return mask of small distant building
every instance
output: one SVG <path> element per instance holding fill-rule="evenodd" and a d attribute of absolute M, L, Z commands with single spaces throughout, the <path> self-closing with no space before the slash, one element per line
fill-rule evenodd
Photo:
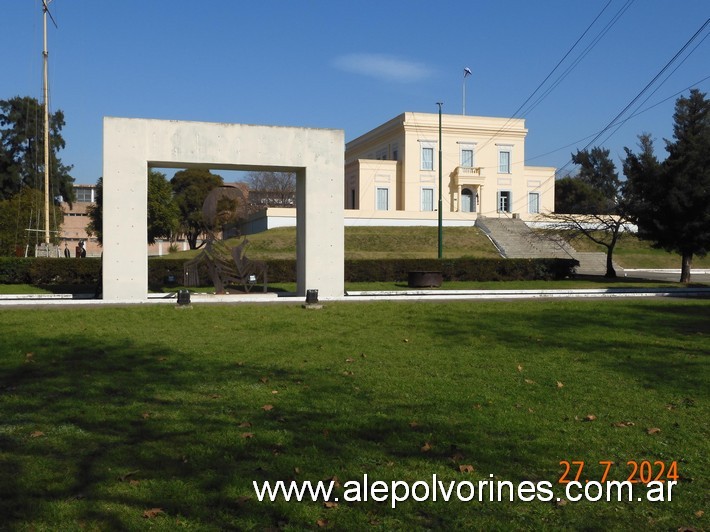
<path fill-rule="evenodd" d="M 80 242 L 84 242 L 84 246 L 87 256 L 101 256 L 101 248 L 96 237 L 89 237 L 85 228 L 90 222 L 88 211 L 88 207 L 95 202 L 96 185 L 74 184 L 75 201 L 70 205 L 66 202 L 62 202 L 61 206 L 64 212 L 64 220 L 61 229 L 60 253 L 63 254 L 65 249 L 69 249 L 71 257 L 75 257 L 75 251 Z"/>
<path fill-rule="evenodd" d="M 514 119 L 444 114 L 442 118 L 441 138 L 442 168 L 442 217 L 446 225 L 472 225 L 478 216 L 508 216 L 531 220 L 554 210 L 554 189 L 555 167 L 525 166 L 525 140 L 528 132 L 523 119 Z M 406 112 L 347 143 L 345 155 L 345 219 L 414 220 L 430 222 L 438 218 L 439 144 L 439 114 Z"/>

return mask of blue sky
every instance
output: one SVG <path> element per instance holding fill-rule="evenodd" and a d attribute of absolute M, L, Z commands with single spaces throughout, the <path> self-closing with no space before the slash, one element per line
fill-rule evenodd
<path fill-rule="evenodd" d="M 436 101 L 444 101 L 443 113 L 461 114 L 463 67 L 469 67 L 474 74 L 466 79 L 466 114 L 511 118 L 598 15 L 596 23 L 532 100 L 543 94 L 566 69 L 581 59 L 543 100 L 522 115 L 529 130 L 526 148 L 526 164 L 561 167 L 568 164 L 571 152 L 582 148 L 637 96 L 710 17 L 708 0 L 575 0 L 441 1 L 331 1 L 137 0 L 53 0 L 49 7 L 58 25 L 49 29 L 51 109 L 65 111 L 63 163 L 73 165 L 76 183 L 93 183 L 102 173 L 102 117 L 115 116 L 344 129 L 346 142 L 405 111 L 437 113 Z M 693 86 L 710 93 L 710 29 L 709 25 L 646 93 L 624 118 L 641 110 L 610 137 L 611 130 L 594 144 L 608 147 L 619 168 L 624 146 L 636 148 L 637 134 L 649 131 L 657 140 L 657 151 L 664 158 L 663 138 L 671 138 L 674 95 Z M 0 89 L 0 100 L 27 94 L 41 99 L 42 0 L 0 0 L 0 48 L 4 50 Z M 580 55 L 607 27 L 607 31 L 580 59 Z"/>

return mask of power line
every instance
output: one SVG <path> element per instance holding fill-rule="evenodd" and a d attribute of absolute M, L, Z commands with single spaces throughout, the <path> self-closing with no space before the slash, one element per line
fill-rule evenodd
<path fill-rule="evenodd" d="M 586 150 L 600 138 L 607 131 L 614 126 L 617 122 L 661 76 L 677 59 L 704 30 L 710 23 L 709 17 L 700 28 L 666 64 L 654 77 L 614 118 L 584 147 L 582 151 Z M 559 170 L 560 172 L 565 168 L 570 165 L 572 161 L 570 160 Z"/>
<path fill-rule="evenodd" d="M 555 81 L 529 108 L 526 108 L 523 114 L 528 114 L 544 100 L 571 72 L 591 51 L 616 23 L 629 8 L 635 0 L 628 0 L 617 12 L 612 18 L 587 46 L 575 60 Z"/>
<path fill-rule="evenodd" d="M 619 125 L 620 126 L 634 118 L 672 99 L 710 79 L 710 75 L 705 77 L 677 92 L 641 110 L 635 112 L 631 115 L 623 120 Z M 572 147 L 593 137 L 600 132 L 594 132 L 578 140 L 560 147 L 541 154 L 526 158 L 524 162 L 526 163 L 552 154 L 564 149 Z"/>
<path fill-rule="evenodd" d="M 545 91 L 523 114 L 530 112 L 559 85 L 606 34 L 632 4 L 635 0 L 627 0 L 612 18 L 592 40 L 592 41 L 575 60 L 555 81 L 552 86 Z M 495 134 L 492 138 L 483 143 L 481 148 L 490 143 L 492 139 L 496 137 L 505 130 L 508 125 L 519 113 L 549 79 L 564 61 L 584 38 L 590 30 L 596 23 L 611 3 L 610 0 L 588 26 L 563 57 L 527 99 L 518 108 L 512 115 Z"/>
<path fill-rule="evenodd" d="M 511 117 L 515 117 L 542 87 L 572 52 L 586 35 L 608 7 L 613 0 L 609 0 L 607 3 L 579 37 L 549 73 L 530 95 L 516 110 Z"/>

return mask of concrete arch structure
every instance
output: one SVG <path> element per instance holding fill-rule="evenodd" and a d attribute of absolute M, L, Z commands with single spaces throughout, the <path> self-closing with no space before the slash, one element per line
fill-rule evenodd
<path fill-rule="evenodd" d="M 344 178 L 344 132 L 340 130 L 105 117 L 103 127 L 103 299 L 111 301 L 146 301 L 148 292 L 147 237 L 147 174 L 150 167 L 171 168 L 205 167 L 228 170 L 266 170 L 295 172 L 297 177 L 297 293 L 304 297 L 307 289 L 318 289 L 321 299 L 340 297 L 344 294 L 343 182 Z"/>

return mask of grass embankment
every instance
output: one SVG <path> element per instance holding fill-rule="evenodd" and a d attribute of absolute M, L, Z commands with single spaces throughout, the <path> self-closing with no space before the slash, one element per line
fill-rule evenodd
<path fill-rule="evenodd" d="M 130 529 L 253 530 L 275 529 L 398 530 L 625 529 L 664 530 L 707 527 L 708 457 L 710 306 L 707 301 L 657 300 L 571 301 L 328 304 L 322 311 L 306 311 L 296 305 L 157 307 L 10 310 L 2 311 L 0 355 L 0 512 L 4 526 L 15 530 Z M 581 480 L 600 480 L 604 470 L 599 461 L 613 461 L 608 479 L 625 480 L 632 471 L 628 461 L 670 464 L 677 462 L 680 479 L 671 502 L 476 502 L 403 502 L 343 502 L 345 483 L 352 480 L 430 482 L 434 474 L 443 482 L 496 480 L 552 482 L 555 495 L 564 497 L 559 483 L 564 461 L 586 461 Z M 320 480 L 338 478 L 340 502 L 329 509 L 322 502 L 258 502 L 251 481 Z"/>
<path fill-rule="evenodd" d="M 436 227 L 345 227 L 345 259 L 382 258 L 436 258 L 438 246 L 438 233 Z M 681 260 L 680 255 L 652 248 L 649 242 L 640 240 L 633 234 L 623 234 L 614 251 L 615 262 L 624 268 L 680 268 Z M 499 257 L 498 253 L 485 235 L 477 227 L 444 228 L 444 254 L 446 258 L 471 257 Z M 265 260 L 272 259 L 295 258 L 296 250 L 296 237 L 295 228 L 280 228 L 248 236 L 250 243 L 248 251 L 250 257 Z M 606 252 L 605 248 L 586 238 L 578 238 L 572 244 L 579 252 L 591 251 Z M 710 268 L 710 257 L 694 257 L 693 268 Z M 193 256 L 199 252 L 194 250 L 167 255 L 174 258 Z"/>
<path fill-rule="evenodd" d="M 676 253 L 670 253 L 663 250 L 653 248 L 648 241 L 641 240 L 634 234 L 626 233 L 621 235 L 613 254 L 614 262 L 623 268 L 672 269 L 681 269 L 681 256 Z M 606 253 L 606 248 L 595 243 L 587 238 L 581 237 L 572 242 L 573 247 L 578 251 L 585 252 L 601 252 Z M 710 256 L 704 257 L 694 257 L 692 268 L 710 268 Z"/>
<path fill-rule="evenodd" d="M 436 258 L 438 247 L 438 231 L 436 227 L 345 227 L 345 259 L 405 258 Z M 249 243 L 248 252 L 249 257 L 262 260 L 275 259 L 296 259 L 296 228 L 278 228 L 248 236 Z M 485 235 L 476 227 L 445 228 L 445 254 L 446 258 L 471 257 L 500 257 L 494 247 Z M 197 255 L 198 249 L 185 252 L 176 253 L 166 256 L 172 258 L 179 258 Z M 235 239 L 235 244 L 242 239 Z"/>

